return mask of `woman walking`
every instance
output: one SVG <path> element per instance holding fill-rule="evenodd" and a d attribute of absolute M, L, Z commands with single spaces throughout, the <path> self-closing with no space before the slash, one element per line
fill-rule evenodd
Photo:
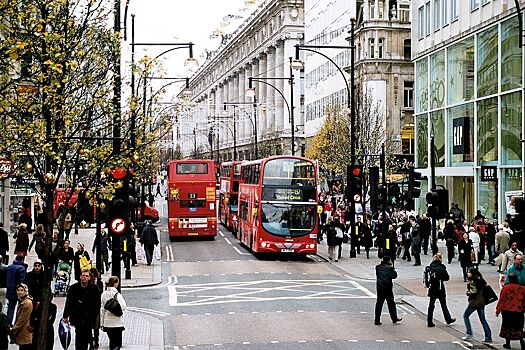
<path fill-rule="evenodd" d="M 475 311 L 476 311 L 484 330 L 485 336 L 483 342 L 492 342 L 491 330 L 485 317 L 485 304 L 482 292 L 483 289 L 487 283 L 482 277 L 481 273 L 474 266 L 468 269 L 467 275 L 468 281 L 467 286 L 468 306 L 464 312 L 463 317 L 466 328 L 466 335 L 463 339 L 467 340 L 472 338 L 473 333 L 469 317 Z"/>
<path fill-rule="evenodd" d="M 14 249 L 15 256 L 20 255 L 24 257 L 27 256 L 29 245 L 29 238 L 27 228 L 27 224 L 23 223 L 21 223 L 18 227 L 18 232 L 17 230 L 16 236 L 15 251 Z"/>
<path fill-rule="evenodd" d="M 104 308 L 108 300 L 116 297 L 122 310 L 125 312 L 126 304 L 124 299 L 117 289 L 119 284 L 119 279 L 115 276 L 111 276 L 106 284 L 106 290 L 101 296 L 101 304 L 100 325 L 107 334 L 109 339 L 109 346 L 110 350 L 120 350 L 122 346 L 122 332 L 124 331 L 123 318 L 122 316 L 117 316 Z"/>
<path fill-rule="evenodd" d="M 32 331 L 30 327 L 30 318 L 33 308 L 32 298 L 28 295 L 28 287 L 24 284 L 19 284 L 16 290 L 18 301 L 15 323 L 12 328 L 12 332 L 15 338 L 15 342 L 19 347 L 20 350 L 33 350 L 32 341 Z"/>
<path fill-rule="evenodd" d="M 496 316 L 502 315 L 502 322 L 499 336 L 505 339 L 505 344 L 502 346 L 507 349 L 511 349 L 510 342 L 512 340 L 519 340 L 522 349 L 525 349 L 525 342 L 524 340 L 525 334 L 523 326 L 524 324 L 525 286 L 519 285 L 517 275 L 511 273 L 508 277 L 509 283 L 502 288 L 496 309 Z"/>
<path fill-rule="evenodd" d="M 86 258 L 89 262 L 90 256 L 88 252 L 84 250 L 84 244 L 79 242 L 77 245 L 77 250 L 74 255 L 74 269 L 75 279 L 80 282 L 80 275 L 84 267 L 80 265 L 80 260 L 82 256 Z"/>
<path fill-rule="evenodd" d="M 38 224 L 30 244 L 29 246 L 29 250 L 30 252 L 34 244 L 35 246 L 35 251 L 39 259 L 43 261 L 45 260 L 45 236 L 44 227 L 42 224 Z"/>
<path fill-rule="evenodd" d="M 443 236 L 445 240 L 447 249 L 447 259 L 449 265 L 452 261 L 454 257 L 456 241 L 457 241 L 456 230 L 453 220 L 448 220 L 443 230 Z"/>
<path fill-rule="evenodd" d="M 463 239 L 458 243 L 459 259 L 463 274 L 464 282 L 467 282 L 467 273 L 468 269 L 472 266 L 472 255 L 473 251 L 472 242 L 469 238 L 469 235 L 466 233 L 463 234 Z"/>
<path fill-rule="evenodd" d="M 334 256 L 335 248 L 338 244 L 337 243 L 338 241 L 336 237 L 336 231 L 334 223 L 333 225 L 332 217 L 328 217 L 326 221 L 326 225 L 327 241 L 329 260 L 333 260 Z M 337 262 L 337 258 L 336 256 L 336 260 Z"/>

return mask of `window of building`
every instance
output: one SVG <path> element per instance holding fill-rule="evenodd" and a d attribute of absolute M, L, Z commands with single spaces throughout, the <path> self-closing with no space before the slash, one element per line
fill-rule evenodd
<path fill-rule="evenodd" d="M 404 108 L 413 108 L 414 106 L 414 82 L 412 81 L 404 81 L 404 105 L 403 103 Z"/>
<path fill-rule="evenodd" d="M 383 19 L 384 17 L 384 4 L 382 0 L 380 0 L 378 3 L 378 17 L 379 19 Z"/>
<path fill-rule="evenodd" d="M 375 58 L 375 39 L 373 38 L 369 38 L 369 58 L 371 59 Z"/>
<path fill-rule="evenodd" d="M 425 10 L 424 6 L 421 6 L 418 10 L 418 33 L 419 39 L 425 38 L 424 37 L 424 22 L 425 24 L 424 11 Z"/>
<path fill-rule="evenodd" d="M 370 4 L 370 19 L 374 19 L 375 17 L 375 1 L 372 1 L 368 4 Z"/>
<path fill-rule="evenodd" d="M 496 162 L 498 159 L 498 105 L 497 98 L 490 98 L 478 102 L 478 113 L 477 136 L 477 151 L 478 165 L 482 165 L 491 162 Z"/>
<path fill-rule="evenodd" d="M 450 0 L 441 0 L 442 8 L 442 25 L 445 26 L 449 23 L 448 12 L 448 1 Z"/>
<path fill-rule="evenodd" d="M 521 49 L 519 46 L 519 26 L 517 17 L 513 16 L 512 18 L 506 21 L 501 24 L 501 91 L 507 91 L 521 86 L 521 74 L 522 62 Z"/>
<path fill-rule="evenodd" d="M 430 113 L 430 121 L 433 128 L 434 136 L 434 140 L 436 152 L 436 166 L 440 167 L 445 166 L 445 118 L 444 116 L 445 114 L 443 109 Z"/>
<path fill-rule="evenodd" d="M 430 2 L 427 2 L 425 6 L 425 35 L 430 35 L 431 22 L 430 21 Z"/>
<path fill-rule="evenodd" d="M 416 141 L 417 147 L 416 162 L 416 166 L 420 168 L 429 166 L 428 165 L 428 116 L 427 114 L 417 115 L 415 119 L 416 121 Z"/>
<path fill-rule="evenodd" d="M 451 16 L 451 21 L 455 21 L 458 18 L 457 3 L 458 0 L 451 0 L 451 7 L 450 5 L 451 12 L 450 10 Z"/>
<path fill-rule="evenodd" d="M 404 42 L 404 59 L 407 60 L 411 61 L 411 39 L 405 39 Z"/>
<path fill-rule="evenodd" d="M 451 46 L 448 49 L 447 73 L 448 77 L 447 84 L 448 90 L 447 88 L 448 103 L 451 104 L 467 101 L 472 99 L 474 95 L 474 37 L 469 37 L 469 38 Z"/>
<path fill-rule="evenodd" d="M 441 12 L 440 0 L 434 0 L 434 10 L 433 14 L 434 22 L 434 30 L 439 30 L 441 26 L 440 14 Z"/>
<path fill-rule="evenodd" d="M 428 100 L 428 59 L 424 58 L 416 62 L 416 72 L 417 76 L 416 81 L 416 112 L 421 112 L 427 110 Z"/>
<path fill-rule="evenodd" d="M 448 144 L 449 160 L 450 166 L 466 166 L 471 165 L 474 160 L 474 108 L 473 103 L 469 103 L 448 109 Z"/>
<path fill-rule="evenodd" d="M 485 5 L 489 3 L 491 1 L 489 0 L 482 0 L 482 5 Z"/>
<path fill-rule="evenodd" d="M 496 25 L 478 35 L 477 59 L 478 97 L 490 95 L 498 92 L 498 86 L 494 83 L 498 81 L 498 29 Z"/>
<path fill-rule="evenodd" d="M 399 20 L 402 22 L 410 22 L 410 5 L 400 5 L 399 8 Z"/>
<path fill-rule="evenodd" d="M 378 41 L 378 58 L 384 58 L 384 45 L 385 39 L 383 38 L 379 38 Z"/>
<path fill-rule="evenodd" d="M 433 109 L 445 106 L 444 105 L 445 99 L 445 50 L 441 50 L 431 56 L 430 61 L 430 108 Z"/>
<path fill-rule="evenodd" d="M 501 97 L 501 141 L 502 163 L 505 165 L 517 165 L 521 164 L 522 155 L 521 148 L 521 127 L 522 123 L 521 112 L 521 92 L 515 92 L 517 93 L 508 94 Z"/>
<path fill-rule="evenodd" d="M 470 7 L 471 11 L 476 10 L 478 7 L 479 9 L 479 0 L 470 0 Z"/>

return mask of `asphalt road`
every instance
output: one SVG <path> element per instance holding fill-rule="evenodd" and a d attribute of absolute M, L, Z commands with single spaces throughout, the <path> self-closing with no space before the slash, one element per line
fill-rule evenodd
<path fill-rule="evenodd" d="M 317 256 L 278 258 L 274 256 L 257 258 L 240 245 L 238 240 L 222 227 L 220 233 L 215 240 L 192 240 L 169 243 L 164 224 L 160 224 L 164 283 L 156 287 L 142 288 L 126 291 L 129 303 L 162 320 L 164 325 L 165 349 L 420 349 L 467 349 L 469 344 L 461 340 L 461 334 L 448 327 L 427 328 L 425 316 L 417 312 L 408 305 L 398 305 L 398 314 L 404 321 L 395 325 L 391 323 L 385 304 L 381 327 L 373 325 L 373 313 L 375 302 L 375 282 L 346 275 L 336 267 Z M 396 294 L 411 293 L 406 290 L 396 287 Z"/>

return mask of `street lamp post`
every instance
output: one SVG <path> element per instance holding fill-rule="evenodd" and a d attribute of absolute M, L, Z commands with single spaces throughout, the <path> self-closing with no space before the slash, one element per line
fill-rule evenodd
<path fill-rule="evenodd" d="M 350 111 L 350 137 L 351 141 L 350 154 L 350 164 L 347 168 L 347 187 L 349 184 L 349 177 L 350 170 L 355 165 L 356 157 L 356 145 L 357 143 L 355 131 L 356 125 L 355 94 L 355 69 L 354 71 L 355 59 L 354 53 L 355 47 L 355 19 L 351 17 L 351 43 L 350 47 L 346 46 L 316 45 L 303 45 L 299 44 L 295 45 L 296 50 L 295 54 L 295 58 L 292 63 L 292 67 L 295 69 L 304 69 L 304 63 L 300 60 L 299 55 L 300 50 L 307 51 L 318 54 L 322 56 L 333 64 L 337 68 L 344 80 L 347 91 L 347 106 Z M 316 49 L 351 49 L 351 60 L 350 65 L 351 73 L 351 82 L 349 84 L 344 72 L 331 58 Z M 351 231 L 351 235 L 356 234 L 355 202 L 350 198 L 346 199 L 350 202 L 351 212 L 350 219 Z M 350 257 L 356 258 L 356 248 L 354 244 L 351 244 Z"/>
<path fill-rule="evenodd" d="M 225 110 L 227 105 L 232 106 L 233 106 L 235 111 L 235 107 L 239 107 L 245 105 L 252 105 L 254 110 L 254 115 L 253 113 L 254 120 L 251 119 L 248 114 L 244 111 L 246 115 L 248 115 L 250 121 L 252 125 L 252 130 L 254 137 L 254 145 L 255 159 L 258 159 L 258 140 L 257 117 L 257 101 L 255 97 L 256 96 L 253 96 L 254 100 L 253 102 L 223 102 L 224 108 Z"/>

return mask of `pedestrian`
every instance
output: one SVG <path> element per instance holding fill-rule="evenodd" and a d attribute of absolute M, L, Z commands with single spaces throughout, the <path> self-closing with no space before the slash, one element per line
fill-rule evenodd
<path fill-rule="evenodd" d="M 17 286 L 16 291 L 18 302 L 16 316 L 16 320 L 11 330 L 15 340 L 15 344 L 19 345 L 19 350 L 33 350 L 33 336 L 30 322 L 31 314 L 33 310 L 33 305 L 32 298 L 28 295 L 28 286 L 22 283 Z"/>
<path fill-rule="evenodd" d="M 397 234 L 396 230 L 392 224 L 388 224 L 388 230 L 384 245 L 385 250 L 383 255 L 387 255 L 391 257 L 392 266 L 394 266 L 396 258 L 397 242 Z"/>
<path fill-rule="evenodd" d="M 397 248 L 396 251 L 396 257 L 398 258 L 401 256 L 402 252 L 404 257 L 404 252 L 403 237 L 401 231 L 401 226 L 398 226 L 396 229 Z"/>
<path fill-rule="evenodd" d="M 100 268 L 100 273 L 103 274 L 104 272 L 104 266 L 106 271 L 109 271 L 110 267 L 109 260 L 109 250 L 111 250 L 111 239 L 108 235 L 104 226 L 103 228 L 102 226 L 100 235 L 96 235 L 93 245 L 92 250 L 94 257 L 97 249 L 99 249 L 103 265 Z"/>
<path fill-rule="evenodd" d="M 28 285 L 28 291 L 32 298 L 35 303 L 41 302 L 42 300 L 43 292 L 46 285 L 46 279 L 41 260 L 38 259 L 33 262 L 33 269 L 27 273 L 25 279 L 24 284 Z M 46 287 L 50 288 L 49 283 Z"/>
<path fill-rule="evenodd" d="M 327 230 L 326 228 L 327 236 L 327 243 L 329 260 L 333 260 L 334 256 L 335 248 L 337 246 L 337 242 L 335 226 L 333 223 L 333 221 L 332 217 L 329 217 L 326 222 Z"/>
<path fill-rule="evenodd" d="M 512 242 L 510 249 L 505 252 L 503 256 L 501 267 L 500 269 L 502 273 L 506 273 L 507 269 L 512 263 L 517 254 L 522 255 L 524 254 L 519 250 L 518 249 L 517 242 Z"/>
<path fill-rule="evenodd" d="M 421 244 L 422 246 L 423 254 L 426 255 L 428 254 L 429 240 L 431 232 L 431 222 L 426 213 L 424 213 L 419 223 L 420 229 Z"/>
<path fill-rule="evenodd" d="M 425 268 L 425 280 L 428 287 L 428 292 L 429 302 L 427 316 L 427 323 L 428 327 L 435 327 L 433 320 L 433 316 L 436 300 L 439 300 L 444 317 L 447 324 L 452 324 L 457 320 L 451 316 L 447 306 L 445 285 L 444 282 L 448 281 L 450 278 L 445 266 L 442 262 L 442 253 L 436 253 L 433 257 L 430 265 Z"/>
<path fill-rule="evenodd" d="M 87 350 L 92 344 L 92 337 L 93 327 L 96 321 L 96 317 L 100 310 L 100 298 L 98 288 L 90 282 L 91 277 L 88 269 L 82 271 L 80 277 L 80 281 L 71 285 L 67 293 L 63 316 L 63 321 L 69 323 L 75 327 L 75 350 Z"/>
<path fill-rule="evenodd" d="M 447 250 L 447 259 L 449 265 L 452 261 L 454 257 L 455 253 L 455 248 L 457 240 L 456 228 L 454 224 L 453 220 L 448 220 L 445 225 L 445 226 L 443 230 L 443 236 Z"/>
<path fill-rule="evenodd" d="M 486 241 L 488 256 L 488 264 L 490 264 L 494 267 L 495 251 L 495 244 L 496 230 L 497 220 L 494 220 L 494 224 L 488 223 L 488 219 L 486 226 L 485 224 L 486 237 Z"/>
<path fill-rule="evenodd" d="M 3 311 L 3 306 L 1 302 L 0 303 L 0 350 L 8 350 L 9 337 L 10 331 L 10 325 L 8 321 L 7 316 Z"/>
<path fill-rule="evenodd" d="M 19 255 L 24 257 L 27 256 L 29 245 L 29 238 L 27 229 L 27 225 L 25 223 L 21 223 L 18 227 L 18 230 L 16 234 L 16 238 L 15 247 L 14 251 L 15 255 Z"/>
<path fill-rule="evenodd" d="M 88 269 L 92 268 L 90 267 L 92 266 L 81 266 L 81 261 L 82 257 L 84 257 L 89 261 L 90 261 L 90 257 L 88 252 L 84 249 L 84 244 L 80 242 L 78 243 L 77 244 L 77 251 L 75 252 L 73 262 L 74 260 L 74 271 L 75 279 L 80 282 L 80 275 L 82 270 L 87 268 Z"/>
<path fill-rule="evenodd" d="M 468 269 L 472 266 L 473 256 L 472 258 L 473 251 L 472 242 L 469 238 L 469 236 L 467 233 L 463 233 L 463 239 L 458 244 L 459 258 L 458 258 L 461 266 L 464 280 L 464 282 L 467 282 L 467 277 Z"/>
<path fill-rule="evenodd" d="M 138 264 L 136 254 L 136 237 L 134 225 L 135 224 L 131 223 L 128 230 L 126 232 L 127 246 L 127 250 L 130 257 L 130 262 L 132 266 L 138 266 Z"/>
<path fill-rule="evenodd" d="M 52 302 L 53 296 L 53 294 L 51 294 L 51 298 L 48 310 L 47 329 L 46 350 L 53 350 L 54 348 L 55 335 L 54 332 L 54 324 L 56 319 L 57 311 L 57 305 Z"/>
<path fill-rule="evenodd" d="M 111 276 L 106 283 L 106 291 L 103 292 L 101 296 L 101 308 L 100 312 L 101 318 L 101 328 L 107 333 L 109 340 L 109 346 L 110 350 L 120 350 L 122 346 L 122 334 L 124 330 L 123 318 L 122 314 L 118 316 L 107 310 L 104 307 L 109 299 L 116 298 L 123 312 L 126 310 L 126 303 L 122 295 L 118 291 L 119 279 L 115 276 Z"/>
<path fill-rule="evenodd" d="M 484 336 L 483 342 L 492 342 L 491 329 L 485 317 L 485 304 L 482 292 L 487 283 L 483 278 L 478 269 L 474 267 L 469 267 L 467 274 L 468 281 L 467 286 L 468 306 L 464 312 L 463 317 L 466 329 L 466 337 L 463 337 L 464 341 L 473 338 L 473 333 L 469 317 L 472 313 L 476 311 L 484 330 Z"/>
<path fill-rule="evenodd" d="M 142 232 L 139 242 L 143 245 L 145 252 L 148 267 L 152 262 L 153 254 L 155 246 L 159 244 L 158 236 L 156 230 L 153 226 L 150 220 L 145 221 L 146 224 Z"/>
<path fill-rule="evenodd" d="M 161 197 L 162 197 L 162 194 L 161 187 L 160 183 L 157 183 L 156 190 L 155 198 L 156 196 L 157 198 L 157 195 Z"/>
<path fill-rule="evenodd" d="M 407 262 L 410 262 L 411 260 L 410 248 L 412 241 L 410 233 L 411 225 L 406 216 L 404 216 L 402 220 L 401 228 L 402 240 L 404 248 L 404 252 L 402 258 L 403 260 L 407 260 Z"/>
<path fill-rule="evenodd" d="M 63 243 L 63 246 L 57 249 L 58 250 L 56 256 L 59 263 L 62 262 L 69 264 L 72 268 L 73 264 L 73 261 L 75 257 L 75 254 L 72 247 L 70 247 L 70 241 L 66 239 Z"/>
<path fill-rule="evenodd" d="M 385 302 L 386 300 L 391 319 L 394 324 L 400 322 L 403 318 L 398 318 L 397 311 L 394 299 L 393 288 L 393 279 L 397 279 L 397 273 L 392 265 L 390 257 L 391 256 L 385 255 L 380 264 L 376 266 L 376 280 L 377 298 L 375 308 L 375 319 L 374 321 L 375 325 L 381 325 L 381 315 L 384 302 Z"/>
<path fill-rule="evenodd" d="M 100 326 L 101 325 L 100 320 L 100 313 L 97 313 L 94 325 L 93 326 L 93 346 L 89 350 L 98 350 L 99 348 Z M 96 268 L 90 268 L 91 278 L 90 283 L 96 286 L 99 292 L 99 297 L 101 296 L 104 290 L 104 285 L 100 278 L 100 274 Z"/>
<path fill-rule="evenodd" d="M 16 255 L 14 262 L 8 266 L 6 274 L 7 278 L 6 299 L 8 300 L 7 313 L 8 320 L 10 324 L 12 324 L 14 313 L 15 307 L 18 300 L 17 293 L 17 286 L 24 282 L 26 277 L 26 267 L 24 263 L 23 264 L 24 257 L 20 255 Z"/>
<path fill-rule="evenodd" d="M 495 254 L 496 256 L 495 261 L 498 265 L 498 272 L 505 272 L 501 268 L 504 253 L 510 248 L 510 235 L 509 233 L 501 223 L 498 227 L 498 231 L 495 237 Z"/>
<path fill-rule="evenodd" d="M 2 256 L 2 258 L 0 261 L 4 263 L 4 264 L 8 264 L 9 260 L 9 254 L 8 256 L 9 248 L 9 244 L 8 233 L 4 228 L 4 223 L 0 221 L 0 256 Z"/>
<path fill-rule="evenodd" d="M 369 218 L 365 221 L 367 222 L 362 224 L 362 234 L 361 243 L 366 253 L 367 259 L 371 258 L 370 257 L 370 248 L 371 248 L 373 244 L 373 240 L 372 231 L 370 225 L 371 223 Z"/>
<path fill-rule="evenodd" d="M 28 209 L 24 209 L 23 211 L 20 215 L 18 219 L 18 222 L 19 224 L 24 223 L 28 232 L 29 233 L 33 232 L 32 231 L 33 220 L 29 214 Z"/>
<path fill-rule="evenodd" d="M 512 273 L 508 275 L 508 283 L 501 289 L 499 299 L 496 308 L 496 316 L 502 315 L 502 322 L 499 336 L 505 339 L 505 344 L 502 346 L 507 349 L 511 349 L 510 342 L 512 340 L 520 340 L 521 349 L 525 349 L 525 344 L 524 340 L 525 334 L 523 324 L 524 326 L 525 286 L 518 284 L 518 276 Z"/>
<path fill-rule="evenodd" d="M 505 284 L 509 284 L 509 275 L 512 274 L 516 275 L 518 282 L 521 286 L 525 286 L 525 269 L 523 266 L 523 255 L 521 254 L 516 254 L 514 258 L 514 261 L 512 265 L 507 268 L 507 272 L 506 277 Z"/>
<path fill-rule="evenodd" d="M 45 254 L 45 237 L 44 226 L 41 224 L 36 225 L 36 229 L 28 249 L 30 252 L 34 244 L 35 246 L 35 251 L 37 255 L 40 260 L 44 260 Z"/>
<path fill-rule="evenodd" d="M 468 235 L 469 239 L 472 243 L 472 250 L 474 254 L 474 259 L 472 260 L 474 264 L 478 265 L 479 263 L 480 240 L 480 229 L 478 225 L 476 228 L 473 227 L 469 229 L 469 231 Z"/>
<path fill-rule="evenodd" d="M 411 254 L 414 258 L 415 261 L 414 266 L 420 266 L 421 264 L 420 256 L 421 250 L 421 245 L 420 226 L 417 224 L 416 219 L 413 215 L 410 215 L 409 219 L 410 225 L 411 248 Z"/>

